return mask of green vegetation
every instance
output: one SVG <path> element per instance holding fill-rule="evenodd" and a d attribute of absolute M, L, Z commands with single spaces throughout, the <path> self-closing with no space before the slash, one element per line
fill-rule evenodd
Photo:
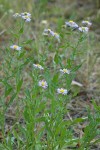
<path fill-rule="evenodd" d="M 99 148 L 100 138 L 100 108 L 98 99 L 98 83 L 97 86 L 96 95 L 88 96 L 87 91 L 94 91 L 90 78 L 92 75 L 95 64 L 98 57 L 98 48 L 99 46 L 97 32 L 94 33 L 95 26 L 92 22 L 93 27 L 78 29 L 82 26 L 82 21 L 90 17 L 88 20 L 96 22 L 97 27 L 99 22 L 98 11 L 98 1 L 92 3 L 97 10 L 95 19 L 91 17 L 92 12 L 88 11 L 87 16 L 85 13 L 86 18 L 79 15 L 76 9 L 76 3 L 73 1 L 71 5 L 69 1 L 62 0 L 62 2 L 53 0 L 45 0 L 23 1 L 1 0 L 0 8 L 0 40 L 2 41 L 0 44 L 1 48 L 0 57 L 1 61 L 0 72 L 0 113 L 0 150 L 71 150 L 69 149 L 90 150 Z M 69 4 L 71 8 L 64 7 L 64 4 Z M 30 14 L 25 13 L 21 15 L 21 13 L 28 11 Z M 73 28 L 72 26 L 76 21 L 76 24 Z M 17 16 L 13 15 L 18 12 Z M 78 23 L 79 27 L 76 27 Z M 82 95 L 81 98 L 78 96 Z M 85 25 L 85 27 L 89 24 Z"/>

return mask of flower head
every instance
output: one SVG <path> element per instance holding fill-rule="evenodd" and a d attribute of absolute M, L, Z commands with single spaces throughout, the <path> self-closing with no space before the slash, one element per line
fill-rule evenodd
<path fill-rule="evenodd" d="M 66 95 L 68 92 L 68 90 L 63 88 L 58 88 L 57 91 L 58 94 Z"/>
<path fill-rule="evenodd" d="M 74 21 L 70 20 L 70 21 L 64 23 L 67 25 L 67 26 L 75 29 L 79 27 L 78 26 Z"/>
<path fill-rule="evenodd" d="M 12 45 L 11 47 L 10 45 L 10 48 L 16 50 L 20 51 L 21 49 L 22 48 L 16 45 Z"/>
<path fill-rule="evenodd" d="M 21 16 L 27 16 L 31 17 L 31 14 L 27 12 L 23 12 L 22 14 L 21 12 Z"/>
<path fill-rule="evenodd" d="M 51 30 L 49 30 L 51 36 L 55 36 L 55 32 Z"/>
<path fill-rule="evenodd" d="M 60 73 L 61 72 L 64 74 L 70 74 L 70 70 L 63 68 L 65 69 L 60 69 Z"/>
<path fill-rule="evenodd" d="M 60 42 L 60 38 L 59 34 L 55 32 L 54 34 L 55 38 L 59 41 L 57 42 Z"/>
<path fill-rule="evenodd" d="M 42 86 L 45 90 L 48 86 L 48 85 L 46 81 L 44 80 L 41 80 L 41 82 L 40 80 L 38 84 L 41 88 Z"/>
<path fill-rule="evenodd" d="M 47 35 L 51 34 L 52 36 L 53 33 L 51 29 L 44 29 L 43 34 L 43 35 Z"/>
<path fill-rule="evenodd" d="M 16 18 L 22 16 L 18 13 L 16 13 L 12 16 Z"/>
<path fill-rule="evenodd" d="M 92 24 L 92 23 L 88 21 L 82 21 L 82 24 L 84 24 L 88 26 L 89 28 Z"/>
<path fill-rule="evenodd" d="M 59 34 L 55 32 L 50 29 L 44 29 L 43 34 L 44 35 L 50 35 L 54 37 L 59 41 L 57 42 L 60 42 L 60 38 Z"/>
<path fill-rule="evenodd" d="M 44 29 L 43 34 L 44 35 L 48 35 L 49 34 L 49 30 L 51 29 Z"/>
<path fill-rule="evenodd" d="M 77 29 L 81 32 L 87 33 L 89 30 L 89 28 L 87 27 L 80 27 Z"/>
<path fill-rule="evenodd" d="M 21 17 L 23 18 L 22 19 L 26 20 L 24 21 L 26 22 L 30 22 L 31 20 L 30 16 L 26 15 Z"/>
<path fill-rule="evenodd" d="M 26 22 L 30 22 L 31 20 L 31 14 L 27 12 L 26 12 L 19 14 L 20 13 L 16 13 L 13 15 L 16 19 L 16 17 L 20 17 L 26 21 Z"/>
<path fill-rule="evenodd" d="M 39 69 L 41 70 L 45 69 L 39 64 L 33 64 L 34 67 Z"/>
<path fill-rule="evenodd" d="M 47 20 L 43 20 L 42 19 L 41 24 L 46 25 L 48 24 Z"/>

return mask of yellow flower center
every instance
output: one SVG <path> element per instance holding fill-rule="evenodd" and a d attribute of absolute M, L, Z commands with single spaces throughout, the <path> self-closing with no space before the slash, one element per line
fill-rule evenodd
<path fill-rule="evenodd" d="M 63 69 L 63 72 L 66 73 L 69 71 L 67 69 Z"/>
<path fill-rule="evenodd" d="M 25 16 L 26 19 L 30 17 L 29 16 Z"/>
<path fill-rule="evenodd" d="M 85 27 L 82 27 L 82 30 L 85 30 Z"/>
<path fill-rule="evenodd" d="M 41 85 L 44 86 L 45 86 L 45 82 L 42 82 Z"/>
<path fill-rule="evenodd" d="M 38 67 L 41 67 L 41 65 L 37 64 Z"/>
<path fill-rule="evenodd" d="M 52 29 L 48 29 L 49 33 L 51 30 Z"/>
<path fill-rule="evenodd" d="M 90 22 L 86 21 L 84 22 L 88 23 Z"/>
<path fill-rule="evenodd" d="M 55 32 L 54 34 L 57 35 L 59 34 Z"/>
<path fill-rule="evenodd" d="M 14 45 L 14 49 L 17 49 L 19 47 L 16 45 Z"/>
<path fill-rule="evenodd" d="M 60 89 L 60 92 L 63 93 L 64 93 L 64 89 Z"/>
<path fill-rule="evenodd" d="M 73 23 L 73 21 L 71 20 L 68 22 Z"/>

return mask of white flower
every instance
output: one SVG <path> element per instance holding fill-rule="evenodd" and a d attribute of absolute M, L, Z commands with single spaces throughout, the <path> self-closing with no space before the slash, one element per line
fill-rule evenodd
<path fill-rule="evenodd" d="M 50 29 L 44 29 L 43 35 L 50 35 L 54 37 L 59 41 L 57 42 L 60 42 L 60 38 L 59 34 L 55 32 Z"/>
<path fill-rule="evenodd" d="M 80 27 L 77 29 L 81 32 L 87 33 L 89 30 L 89 28 L 87 27 Z"/>
<path fill-rule="evenodd" d="M 42 86 L 45 90 L 48 86 L 48 85 L 46 81 L 44 80 L 41 80 L 41 82 L 40 80 L 38 84 L 41 88 Z"/>
<path fill-rule="evenodd" d="M 54 33 L 51 29 L 50 31 L 50 35 L 53 36 L 55 35 L 55 31 Z"/>
<path fill-rule="evenodd" d="M 51 30 L 50 31 L 50 35 L 54 37 L 56 37 L 54 38 L 58 40 L 59 43 L 60 41 L 60 37 L 58 33 L 54 32 Z"/>
<path fill-rule="evenodd" d="M 65 22 L 65 23 L 68 27 L 77 28 L 78 28 L 78 26 L 74 21 L 70 20 L 69 22 Z"/>
<path fill-rule="evenodd" d="M 26 15 L 21 17 L 27 22 L 30 22 L 31 20 L 30 16 Z"/>
<path fill-rule="evenodd" d="M 68 92 L 68 90 L 63 88 L 58 88 L 57 91 L 58 94 L 66 95 Z"/>
<path fill-rule="evenodd" d="M 58 40 L 59 43 L 60 41 L 60 37 L 58 33 L 54 33 L 54 37 Z"/>
<path fill-rule="evenodd" d="M 64 74 L 70 74 L 70 70 L 63 68 L 65 69 L 60 69 L 60 73 L 61 72 Z"/>
<path fill-rule="evenodd" d="M 31 14 L 26 12 L 20 14 L 19 13 L 15 13 L 13 16 L 16 18 L 17 17 L 22 17 L 22 20 L 23 18 L 26 22 L 30 22 L 31 20 Z"/>
<path fill-rule="evenodd" d="M 23 12 L 25 13 L 21 13 L 21 16 L 27 16 L 31 17 L 31 14 L 27 12 Z"/>
<path fill-rule="evenodd" d="M 34 67 L 39 69 L 41 70 L 45 69 L 39 64 L 33 64 Z"/>
<path fill-rule="evenodd" d="M 89 28 L 92 24 L 92 23 L 88 21 L 82 21 L 82 24 L 84 24 L 88 26 Z"/>
<path fill-rule="evenodd" d="M 22 16 L 18 13 L 15 13 L 13 16 L 13 17 L 17 18 L 15 17 L 19 17 Z"/>
<path fill-rule="evenodd" d="M 48 24 L 47 20 L 43 20 L 42 19 L 41 24 L 45 25 Z"/>
<path fill-rule="evenodd" d="M 16 50 L 20 51 L 21 49 L 22 48 L 16 45 L 12 45 L 11 47 L 10 45 L 10 48 Z"/>
<path fill-rule="evenodd" d="M 51 31 L 51 29 L 44 29 L 43 34 L 44 35 L 49 35 L 49 34 Z"/>

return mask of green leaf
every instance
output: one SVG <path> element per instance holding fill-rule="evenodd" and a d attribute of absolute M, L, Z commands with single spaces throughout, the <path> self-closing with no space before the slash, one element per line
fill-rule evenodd
<path fill-rule="evenodd" d="M 88 118 L 89 117 L 85 117 L 83 118 L 77 118 L 72 121 L 72 125 L 75 124 L 80 123 L 87 120 Z"/>
<path fill-rule="evenodd" d="M 97 106 L 96 102 L 94 101 L 92 101 L 93 105 L 95 109 L 95 110 L 100 112 L 100 106 Z"/>
<path fill-rule="evenodd" d="M 2 82 L 4 82 L 3 79 L 0 79 L 0 82 L 4 83 Z"/>
<path fill-rule="evenodd" d="M 61 58 L 59 54 L 57 53 L 56 52 L 54 59 L 54 60 L 56 64 L 60 64 L 61 62 Z"/>
<path fill-rule="evenodd" d="M 23 80 L 22 78 L 21 81 L 20 79 L 17 85 L 17 92 L 18 94 L 22 86 Z"/>
<path fill-rule="evenodd" d="M 83 65 L 81 64 L 79 65 L 78 65 L 73 68 L 72 68 L 71 72 L 77 72 L 75 71 L 79 70 L 79 68 Z"/>
<path fill-rule="evenodd" d="M 25 52 L 25 51 L 21 53 L 20 54 L 18 58 L 19 59 L 20 59 L 24 56 Z"/>
<path fill-rule="evenodd" d="M 12 87 L 10 84 L 6 83 L 5 86 L 6 86 L 5 91 L 5 97 L 7 97 L 9 95 L 13 88 Z"/>
<path fill-rule="evenodd" d="M 7 109 L 11 104 L 14 100 L 17 95 L 17 93 L 14 93 L 11 98 L 6 108 L 5 109 L 6 111 Z"/>
<path fill-rule="evenodd" d="M 31 99 L 31 95 L 29 89 L 26 89 L 25 92 L 27 98 Z"/>
<path fill-rule="evenodd" d="M 24 118 L 26 122 L 30 122 L 30 120 L 29 113 L 27 107 L 26 109 L 25 107 L 24 111 L 23 115 L 24 113 Z"/>
<path fill-rule="evenodd" d="M 25 44 L 29 44 L 34 41 L 32 40 L 34 39 L 29 39 L 31 40 L 28 40 L 22 43 Z"/>
<path fill-rule="evenodd" d="M 71 68 L 72 66 L 72 62 L 70 58 L 67 59 L 68 68 Z"/>
<path fill-rule="evenodd" d="M 24 32 L 24 28 L 22 28 L 24 27 L 20 28 L 19 33 L 20 34 L 22 34 Z"/>
<path fill-rule="evenodd" d="M 54 83 L 58 82 L 59 75 L 57 74 L 56 73 L 53 77 L 52 82 Z"/>
<path fill-rule="evenodd" d="M 14 33 L 13 35 L 15 38 L 19 38 L 19 35 Z"/>
<path fill-rule="evenodd" d="M 42 146 L 40 145 L 42 144 L 37 143 L 35 146 L 35 150 L 43 150 Z"/>

